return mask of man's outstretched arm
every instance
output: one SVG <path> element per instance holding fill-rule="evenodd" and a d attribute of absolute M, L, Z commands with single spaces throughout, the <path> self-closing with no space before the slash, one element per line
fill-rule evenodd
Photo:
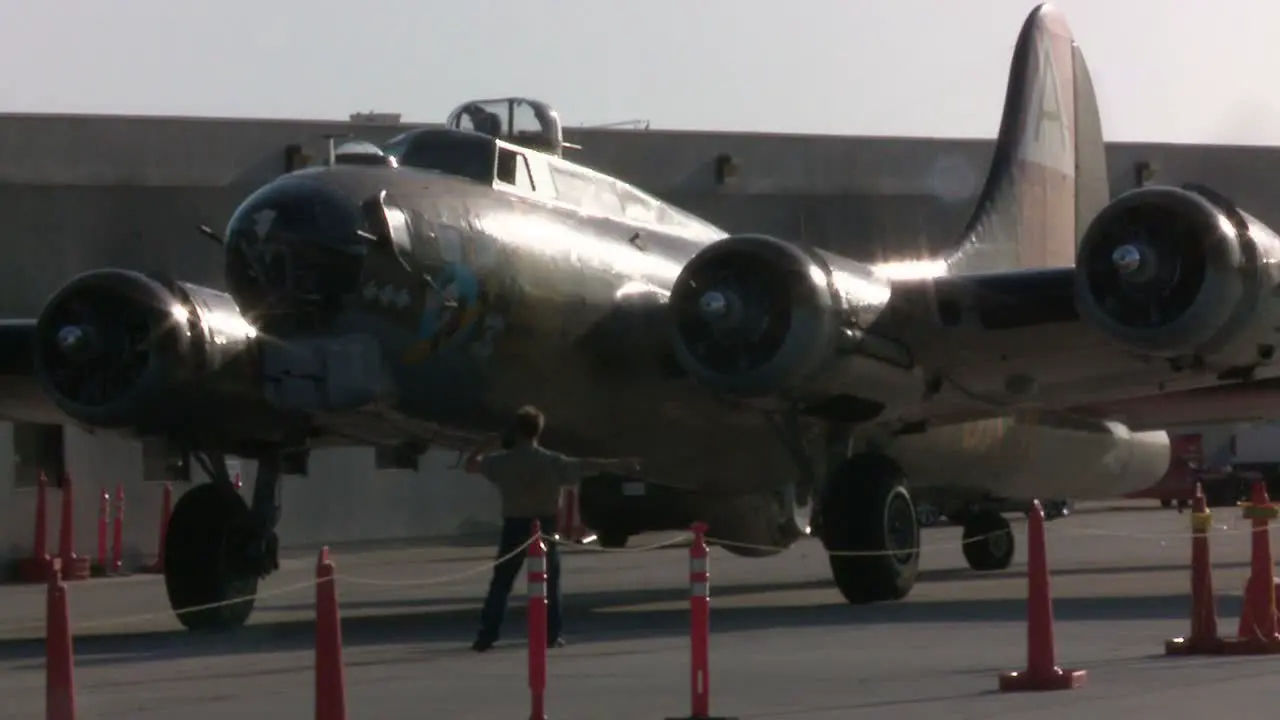
<path fill-rule="evenodd" d="M 583 463 L 584 468 L 593 473 L 612 472 L 626 473 L 637 472 L 641 466 L 637 458 L 619 458 L 615 459 L 593 458 L 580 458 L 578 462 Z"/>
<path fill-rule="evenodd" d="M 470 451 L 464 461 L 463 466 L 464 471 L 470 474 L 483 474 L 485 456 L 500 444 L 500 439 L 496 438 L 488 438 L 479 444 Z"/>
<path fill-rule="evenodd" d="M 620 458 L 616 459 L 596 458 L 579 458 L 561 455 L 566 471 L 565 483 L 572 484 L 577 482 L 586 476 L 597 475 L 605 473 L 618 473 L 622 474 L 638 472 L 640 465 L 639 460 L 634 458 Z"/>

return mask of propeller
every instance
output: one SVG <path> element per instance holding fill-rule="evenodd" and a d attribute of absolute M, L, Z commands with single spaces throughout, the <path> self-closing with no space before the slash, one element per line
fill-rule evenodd
<path fill-rule="evenodd" d="M 1115 322 L 1132 328 L 1155 329 L 1171 323 L 1188 310 L 1195 300 L 1204 276 L 1203 243 L 1198 235 L 1201 224 L 1187 221 L 1181 212 L 1169 212 L 1166 207 L 1144 208 L 1140 206 L 1131 209 L 1115 219 L 1088 257 L 1087 268 L 1090 290 L 1100 306 Z"/>
<path fill-rule="evenodd" d="M 789 283 L 785 273 L 759 257 L 749 253 L 729 253 L 706 263 L 704 267 L 694 270 L 676 303 L 678 331 L 690 355 L 708 370 L 723 374 L 742 373 L 761 367 L 774 357 L 783 344 L 790 328 L 791 299 Z"/>
<path fill-rule="evenodd" d="M 66 297 L 47 316 L 49 333 L 45 336 L 44 369 L 54 390 L 72 402 L 88 407 L 103 407 L 124 399 L 137 387 L 149 368 L 156 332 L 160 330 L 155 321 L 157 314 L 139 310 L 140 306 L 125 294 L 101 286 L 82 288 Z"/>

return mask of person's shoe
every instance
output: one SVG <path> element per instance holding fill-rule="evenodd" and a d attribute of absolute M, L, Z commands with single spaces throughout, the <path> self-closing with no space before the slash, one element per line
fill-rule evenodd
<path fill-rule="evenodd" d="M 476 652 L 484 652 L 492 648 L 495 644 L 495 640 L 491 638 L 479 637 L 472 644 L 471 649 Z"/>
<path fill-rule="evenodd" d="M 548 641 L 547 645 L 548 649 L 562 648 L 566 646 L 566 642 L 563 636 Z"/>

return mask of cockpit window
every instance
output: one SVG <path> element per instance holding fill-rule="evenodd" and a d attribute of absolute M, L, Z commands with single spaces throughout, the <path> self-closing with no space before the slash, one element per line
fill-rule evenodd
<path fill-rule="evenodd" d="M 492 139 L 481 136 L 471 136 L 427 130 L 408 133 L 394 138 L 383 146 L 383 152 L 396 158 L 400 165 L 435 171 L 471 179 L 488 184 L 493 182 L 495 170 L 495 146 Z"/>

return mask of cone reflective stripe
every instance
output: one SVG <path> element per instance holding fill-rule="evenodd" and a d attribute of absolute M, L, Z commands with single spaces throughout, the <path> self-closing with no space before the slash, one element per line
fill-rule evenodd
<path fill-rule="evenodd" d="M 692 718 L 706 718 L 709 713 L 709 573 L 708 550 L 705 539 L 706 523 L 698 522 L 692 526 L 694 537 L 690 552 L 691 662 Z"/>
<path fill-rule="evenodd" d="M 532 598 L 547 598 L 546 575 L 547 569 L 545 556 L 530 554 L 527 560 L 527 576 L 528 596 Z"/>
<path fill-rule="evenodd" d="M 691 597 L 709 599 L 709 558 L 705 556 L 698 556 L 691 549 L 690 568 L 690 589 Z M 706 552 L 705 540 L 700 552 Z"/>
<path fill-rule="evenodd" d="M 546 666 L 547 644 L 547 576 L 546 547 L 542 539 L 542 529 L 539 521 L 535 519 L 532 524 L 531 539 L 527 552 L 528 652 L 528 680 L 531 696 L 530 720 L 545 720 L 545 692 L 547 676 Z"/>
<path fill-rule="evenodd" d="M 684 720 L 710 720 L 709 635 L 710 586 L 709 567 L 709 554 L 706 538 L 707 525 L 703 522 L 695 522 L 691 527 L 694 536 L 689 550 L 690 626 L 690 656 L 691 714 Z"/>

